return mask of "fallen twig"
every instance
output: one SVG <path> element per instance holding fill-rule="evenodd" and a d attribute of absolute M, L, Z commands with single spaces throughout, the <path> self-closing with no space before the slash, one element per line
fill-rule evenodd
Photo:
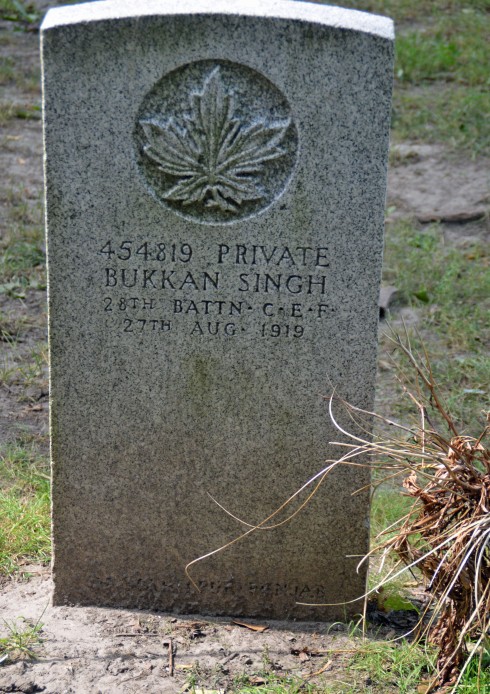
<path fill-rule="evenodd" d="M 169 662 L 168 666 L 169 676 L 173 677 L 174 675 L 174 659 L 173 642 L 172 638 L 169 638 L 168 641 L 164 641 L 163 644 L 164 648 L 166 645 L 168 649 L 168 656 Z"/>

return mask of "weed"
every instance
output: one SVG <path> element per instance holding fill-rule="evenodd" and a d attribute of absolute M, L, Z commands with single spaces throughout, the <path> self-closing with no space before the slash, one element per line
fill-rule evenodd
<path fill-rule="evenodd" d="M 272 663 L 269 652 L 269 649 L 267 645 L 264 645 L 262 651 L 262 666 L 264 670 L 268 670 L 272 665 Z"/>
<path fill-rule="evenodd" d="M 406 391 L 418 414 L 419 422 L 410 426 L 396 425 L 398 437 L 383 438 L 375 437 L 373 441 L 362 441 L 356 438 L 349 455 L 351 460 L 363 453 L 371 455 L 371 466 L 392 476 L 395 472 L 404 476 L 403 488 L 413 501 L 410 511 L 395 523 L 395 534 L 378 538 L 378 543 L 370 553 L 395 554 L 399 563 L 389 572 L 394 578 L 416 567 L 423 577 L 426 586 L 428 603 L 419 619 L 417 630 L 418 638 L 426 638 L 437 650 L 437 671 L 428 684 L 427 691 L 450 686 L 455 690 L 476 653 L 480 650 L 479 666 L 482 664 L 482 649 L 488 637 L 490 602 L 490 564 L 488 560 L 488 539 L 490 532 L 487 504 L 490 475 L 490 451 L 485 444 L 490 428 L 488 418 L 478 437 L 463 435 L 448 410 L 435 381 L 432 367 L 426 353 L 417 354 L 407 334 L 402 338 L 394 333 L 390 338 L 411 368 L 403 378 Z M 343 402 L 355 420 L 361 411 Z M 331 397 L 330 414 L 333 422 L 342 431 L 333 414 Z"/>
<path fill-rule="evenodd" d="M 7 622 L 3 620 L 3 631 L 7 632 L 6 636 L 0 637 L 0 664 L 6 661 L 11 662 L 21 659 L 36 659 L 35 648 L 42 643 L 40 635 L 43 626 L 39 619 L 35 624 L 31 624 L 27 619 L 20 618 L 21 625 L 16 621 Z"/>
<path fill-rule="evenodd" d="M 199 660 L 193 663 L 191 668 L 187 671 L 186 676 L 185 686 L 183 689 L 183 691 L 195 692 L 195 688 L 199 685 L 201 681 L 206 675 L 206 670 L 200 665 Z"/>
<path fill-rule="evenodd" d="M 18 340 L 20 340 L 25 331 L 28 324 L 27 317 L 13 313 L 5 313 L 0 310 L 0 341 L 12 345 Z"/>
<path fill-rule="evenodd" d="M 11 350 L 9 355 L 4 357 L 0 364 L 0 383 L 8 387 L 15 385 L 21 387 L 22 392 L 18 394 L 19 401 L 31 401 L 33 396 L 29 390 L 33 388 L 43 391 L 47 391 L 48 387 L 48 345 L 44 342 L 38 342 L 27 354 L 23 354 L 18 350 L 14 352 L 15 344 L 14 339 L 4 335 L 1 340 L 10 344 Z M 40 398 L 38 393 L 35 399 Z"/>
<path fill-rule="evenodd" d="M 0 385 L 4 385 L 8 386 L 12 381 L 16 373 L 17 366 L 5 355 L 0 363 Z M 7 341 L 4 337 L 4 342 Z"/>
<path fill-rule="evenodd" d="M 416 152 L 414 150 L 410 150 L 406 152 L 402 152 L 397 148 L 391 147 L 389 153 L 389 167 L 392 168 L 418 162 L 420 159 L 420 155 Z M 390 215 L 391 208 L 387 208 L 387 215 Z"/>
<path fill-rule="evenodd" d="M 37 241 L 40 227 L 42 230 L 42 207 L 36 199 L 33 203 L 29 189 L 19 188 L 12 188 L 5 194 L 5 201 L 8 207 L 8 219 L 10 223 L 17 223 L 37 225 L 39 227 L 30 233 L 35 235 Z M 16 234 L 17 230 L 11 230 L 10 239 Z"/>

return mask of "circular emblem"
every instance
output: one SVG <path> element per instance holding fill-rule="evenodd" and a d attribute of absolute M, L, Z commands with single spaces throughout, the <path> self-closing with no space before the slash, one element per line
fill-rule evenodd
<path fill-rule="evenodd" d="M 140 169 L 151 191 L 161 203 L 180 215 L 202 223 L 215 224 L 230 223 L 256 214 L 274 202 L 286 188 L 295 164 L 298 145 L 297 131 L 286 98 L 266 77 L 246 66 L 225 61 L 206 60 L 187 64 L 165 75 L 144 98 L 138 113 L 135 134 Z"/>

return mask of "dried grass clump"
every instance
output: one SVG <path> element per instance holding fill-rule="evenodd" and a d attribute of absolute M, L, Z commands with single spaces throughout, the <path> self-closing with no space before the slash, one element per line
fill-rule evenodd
<path fill-rule="evenodd" d="M 404 476 L 403 487 L 414 500 L 411 511 L 378 537 L 379 542 L 370 554 L 382 552 L 383 559 L 394 554 L 399 560 L 383 580 L 382 585 L 406 570 L 419 570 L 426 586 L 427 606 L 419 621 L 417 633 L 438 648 L 437 674 L 426 691 L 456 687 L 471 659 L 478 653 L 479 669 L 490 632 L 490 451 L 485 445 L 485 438 L 489 431 L 488 423 L 478 438 L 463 435 L 457 428 L 439 394 L 427 354 L 415 355 L 406 334 L 404 341 L 394 333 L 390 339 L 409 361 L 412 375 L 411 387 L 404 386 L 405 392 L 417 408 L 421 423 L 409 429 L 384 419 L 384 421 L 403 431 L 403 439 L 363 441 L 351 447 L 351 459 L 362 453 L 370 453 L 372 467 L 383 470 L 382 482 L 397 476 Z M 359 410 L 346 405 L 354 420 L 358 418 Z"/>
<path fill-rule="evenodd" d="M 477 649 L 484 639 L 490 625 L 490 551 L 489 547 L 490 527 L 490 456 L 479 440 L 461 436 L 451 437 L 443 462 L 432 467 L 432 480 L 425 479 L 425 483 L 418 483 L 416 473 L 412 473 L 404 482 L 404 488 L 418 501 L 411 516 L 405 520 L 394 539 L 387 544 L 408 567 L 417 564 L 427 584 L 432 614 L 427 628 L 429 639 L 439 649 L 437 662 L 439 684 L 451 683 L 457 680 L 463 664 L 468 657 L 467 640 L 475 639 Z"/>
<path fill-rule="evenodd" d="M 286 523 L 302 509 L 316 493 L 331 471 L 339 465 L 369 466 L 376 474 L 376 486 L 399 479 L 406 493 L 415 499 L 410 511 L 378 536 L 376 545 L 362 562 L 381 552 L 380 572 L 386 564 L 386 558 L 393 555 L 398 558 L 380 583 L 366 594 L 366 598 L 406 571 L 419 572 L 426 586 L 427 604 L 416 629 L 417 635 L 437 647 L 437 673 L 424 691 L 456 689 L 467 667 L 476 654 L 479 658 L 479 673 L 490 636 L 490 452 L 485 443 L 490 421 L 488 413 L 486 426 L 478 438 L 464 435 L 455 424 L 439 393 L 428 356 L 414 353 L 406 330 L 403 339 L 393 332 L 391 340 L 410 366 L 402 381 L 405 394 L 417 409 L 418 424 L 408 427 L 348 404 L 334 394 L 329 399 L 329 412 L 332 421 L 345 440 L 330 442 L 348 450 L 340 459 L 326 461 L 326 466 L 259 524 L 251 524 L 237 517 L 213 499 L 227 513 L 244 526 L 244 531 L 231 541 L 188 564 L 186 572 L 196 563 L 226 549 L 255 531 L 272 530 Z M 333 404 L 340 403 L 352 420 L 352 432 L 348 431 L 337 422 Z M 371 436 L 370 431 L 373 416 L 397 433 L 393 436 Z"/>

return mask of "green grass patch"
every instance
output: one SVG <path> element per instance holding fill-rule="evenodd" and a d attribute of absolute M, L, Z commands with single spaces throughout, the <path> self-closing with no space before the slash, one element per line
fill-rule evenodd
<path fill-rule="evenodd" d="M 327 693 L 328 689 L 311 684 L 300 678 L 288 675 L 283 675 L 268 673 L 262 675 L 252 676 L 244 675 L 235 679 L 233 692 L 237 694 L 301 694 L 299 693 L 312 694 L 322 692 Z"/>
<path fill-rule="evenodd" d="M 490 408 L 488 388 L 490 381 L 490 360 L 487 355 L 490 341 L 490 326 L 488 320 L 490 309 L 490 249 L 482 244 L 475 244 L 470 247 L 460 248 L 445 245 L 441 230 L 435 225 L 420 231 L 411 222 L 404 221 L 387 227 L 384 269 L 384 281 L 399 288 L 401 302 L 417 310 L 422 339 L 413 332 L 413 348 L 423 350 L 424 336 L 430 348 L 429 357 L 441 392 L 446 396 L 446 405 L 458 426 L 466 426 L 468 435 L 479 435 L 483 429 L 485 421 L 484 411 Z M 406 416 L 408 411 L 413 412 L 413 406 L 406 398 L 393 403 L 391 416 Z M 391 343 L 384 337 L 382 346 L 388 351 Z M 397 361 L 400 369 L 404 373 L 403 363 Z M 405 373 L 410 379 L 410 368 Z"/>
<path fill-rule="evenodd" d="M 393 536 L 395 532 L 389 530 L 401 519 L 409 512 L 413 505 L 414 499 L 404 494 L 401 484 L 403 478 L 399 477 L 391 484 L 387 483 L 376 490 L 371 503 L 371 547 L 377 545 Z M 384 611 L 412 610 L 416 609 L 410 599 L 410 592 L 406 584 L 413 581 L 413 574 L 406 572 L 385 584 L 375 593 L 371 594 L 370 599 L 377 599 L 378 608 Z M 381 573 L 377 570 L 378 558 L 372 558 L 367 586 L 372 590 L 380 585 L 394 565 L 395 557 L 390 557 L 384 565 Z"/>
<path fill-rule="evenodd" d="M 469 351 L 476 355 L 480 353 L 484 343 L 490 339 L 490 327 L 488 323 L 488 312 L 490 308 L 490 250 L 485 245 L 476 243 L 466 248 L 457 248 L 445 245 L 443 235 L 439 227 L 435 225 L 419 230 L 410 222 L 405 220 L 387 227 L 385 247 L 384 270 L 384 279 L 387 283 L 397 285 L 404 303 L 421 308 L 428 308 L 428 315 L 424 317 L 424 324 L 430 326 L 444 338 L 447 346 L 460 352 Z"/>
<path fill-rule="evenodd" d="M 15 297 L 23 298 L 27 289 L 32 288 L 41 289 L 46 287 L 44 240 L 44 230 L 38 219 L 40 212 L 39 208 L 30 206 L 24 201 L 10 203 L 9 215 L 11 221 L 6 234 L 0 245 L 0 293 L 6 293 Z"/>
<path fill-rule="evenodd" d="M 446 142 L 451 148 L 466 150 L 473 155 L 489 153 L 490 149 L 490 120 L 488 116 L 490 109 L 490 90 L 456 85 L 432 85 L 409 90 L 404 89 L 395 91 L 392 117 L 393 137 L 395 141 L 411 140 L 431 143 Z"/>
<path fill-rule="evenodd" d="M 8 343 L 12 344 L 22 337 L 28 326 L 28 322 L 25 316 L 18 315 L 16 312 L 7 312 L 0 311 L 0 342 Z"/>
<path fill-rule="evenodd" d="M 391 691 L 393 686 L 399 694 L 413 694 L 417 691 L 417 687 L 426 675 L 433 672 L 434 654 L 418 645 L 404 641 L 398 642 L 371 642 L 367 641 L 362 644 L 348 665 L 349 669 L 362 672 L 365 677 L 365 688 L 358 691 L 378 693 Z"/>
<path fill-rule="evenodd" d="M 488 694 L 490 691 L 490 650 L 486 650 L 483 654 L 481 661 L 479 656 L 473 657 L 464 673 L 460 684 L 457 690 L 457 694 Z"/>
<path fill-rule="evenodd" d="M 453 14 L 441 16 L 435 24 L 428 24 L 425 28 L 400 34 L 396 41 L 396 77 L 402 83 L 416 85 L 437 80 L 455 82 L 468 86 L 478 86 L 485 87 L 490 84 L 488 65 L 490 61 L 490 43 L 488 39 L 490 32 L 490 15 L 466 8 Z"/>
<path fill-rule="evenodd" d="M 0 663 L 5 662 L 13 662 L 20 659 L 35 659 L 36 655 L 35 648 L 41 644 L 41 635 L 42 625 L 39 621 L 34 624 L 23 618 L 10 622 L 3 621 L 3 625 L 0 625 L 0 630 L 7 635 L 0 637 Z"/>
<path fill-rule="evenodd" d="M 25 278 L 31 270 L 37 268 L 44 263 L 44 253 L 42 248 L 38 242 L 34 239 L 24 239 L 21 238 L 15 241 L 6 249 L 0 262 L 0 271 L 4 279 L 9 280 L 15 277 L 20 277 Z"/>
<path fill-rule="evenodd" d="M 490 152 L 490 124 L 487 115 L 490 111 L 490 81 L 488 71 L 490 60 L 490 0 L 389 0 L 344 0 L 342 6 L 388 16 L 395 20 L 396 48 L 394 105 L 392 126 L 394 139 L 447 143 L 450 147 L 470 151 L 473 155 Z"/>
<path fill-rule="evenodd" d="M 419 0 L 415 2 L 411 0 L 345 0 L 340 4 L 344 7 L 391 17 L 398 23 L 405 24 L 426 21 L 432 22 L 435 18 L 460 12 L 465 10 L 481 12 L 488 12 L 490 8 L 490 0 Z M 324 4 L 332 4 L 324 0 L 312 0 Z"/>
<path fill-rule="evenodd" d="M 28 25 L 34 23 L 39 20 L 40 16 L 34 4 L 30 3 L 22 2 L 22 0 L 0 0 L 0 19 L 6 21 L 10 21 L 18 23 L 22 25 Z"/>
<path fill-rule="evenodd" d="M 0 125 L 5 125 L 10 121 L 15 119 L 26 120 L 41 120 L 42 117 L 41 112 L 41 108 L 39 104 L 20 104 L 7 102 L 0 105 Z"/>
<path fill-rule="evenodd" d="M 28 562 L 48 562 L 50 558 L 50 492 L 49 465 L 46 459 L 38 453 L 33 443 L 27 443 L 20 439 L 15 444 L 5 445 L 0 451 L 0 573 L 9 574 L 19 569 L 20 564 Z"/>
<path fill-rule="evenodd" d="M 453 148 L 465 149 L 475 154 L 488 152 L 490 148 L 490 124 L 487 115 L 490 111 L 490 80 L 488 70 L 490 62 L 490 14 L 474 6 L 466 6 L 462 3 L 452 8 L 452 12 L 442 14 L 434 13 L 433 19 L 426 18 L 424 27 L 398 34 L 396 40 L 395 89 L 392 125 L 396 139 L 421 140 L 427 142 L 445 142 Z"/>
<path fill-rule="evenodd" d="M 12 57 L 8 56 L 0 56 L 0 86 L 4 86 L 15 82 L 15 77 L 16 73 L 15 66 L 15 61 Z"/>
<path fill-rule="evenodd" d="M 40 71 L 38 67 L 34 68 L 24 65 L 19 61 L 10 56 L 0 56 L 0 86 L 14 85 L 20 89 L 25 91 L 38 93 L 40 86 Z"/>
<path fill-rule="evenodd" d="M 11 349 L 11 356 L 0 361 L 0 384 L 9 388 L 13 386 L 21 386 L 21 392 L 17 395 L 19 402 L 36 402 L 40 397 L 39 392 L 48 392 L 48 345 L 43 342 L 37 342 L 34 347 L 27 352 L 16 354 L 15 347 L 16 337 L 3 337 L 3 341 L 10 343 Z"/>
<path fill-rule="evenodd" d="M 19 365 L 17 369 L 16 378 L 17 382 L 22 384 L 24 391 L 37 386 L 46 391 L 48 390 L 47 374 L 48 362 L 48 344 L 41 342 L 36 345 Z M 33 401 L 28 393 L 24 393 L 19 399 L 23 401 Z"/>
<path fill-rule="evenodd" d="M 390 527 L 398 520 L 408 513 L 413 504 L 413 499 L 403 494 L 401 487 L 382 487 L 374 494 L 371 506 L 371 536 L 373 540 L 383 531 Z"/>

